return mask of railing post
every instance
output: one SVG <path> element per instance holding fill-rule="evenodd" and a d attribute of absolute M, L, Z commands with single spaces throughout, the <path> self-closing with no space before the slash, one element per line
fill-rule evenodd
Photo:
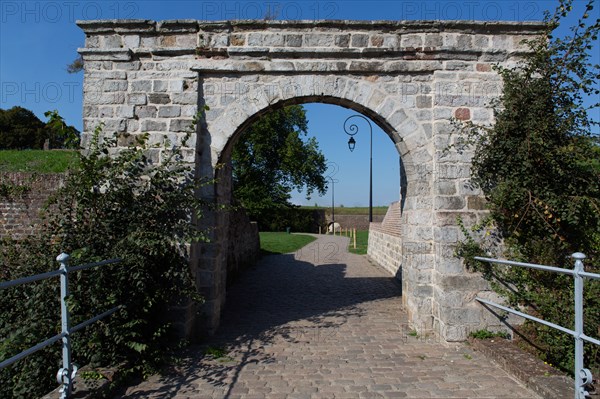
<path fill-rule="evenodd" d="M 575 326 L 574 330 L 576 334 L 575 339 L 575 364 L 574 368 L 575 376 L 575 399 L 586 399 L 585 383 L 589 383 L 583 379 L 587 380 L 583 362 L 583 340 L 581 337 L 584 332 L 583 327 L 583 278 L 579 273 L 584 272 L 583 260 L 586 256 L 582 253 L 574 253 L 571 257 L 575 259 L 574 272 L 574 282 L 575 316 Z"/>
<path fill-rule="evenodd" d="M 60 295 L 61 311 L 61 331 L 63 336 L 62 341 L 62 347 L 63 367 L 57 372 L 57 382 L 62 385 L 61 391 L 61 399 L 66 399 L 70 396 L 72 389 L 73 381 L 77 368 L 71 361 L 70 323 L 68 307 L 66 301 L 69 294 L 68 279 L 69 266 L 68 264 L 70 256 L 65 253 L 61 253 L 56 259 L 60 264 L 60 269 L 61 273 L 60 277 L 61 291 Z"/>

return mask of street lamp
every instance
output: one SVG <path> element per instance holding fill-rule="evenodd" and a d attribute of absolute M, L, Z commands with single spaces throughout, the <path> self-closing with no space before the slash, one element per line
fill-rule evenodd
<path fill-rule="evenodd" d="M 369 120 L 365 117 L 361 115 L 357 114 L 349 117 L 345 120 L 344 125 L 344 130 L 346 134 L 350 135 L 350 138 L 348 142 L 348 146 L 351 152 L 353 151 L 356 145 L 356 141 L 353 136 L 358 133 L 358 126 L 352 122 L 349 126 L 348 123 L 352 118 L 361 118 L 366 121 L 369 127 L 370 131 L 370 171 L 369 204 L 369 220 L 370 224 L 373 220 L 372 209 L 372 157 L 372 126 Z"/>
<path fill-rule="evenodd" d="M 340 182 L 336 179 L 334 179 L 330 176 L 327 176 L 328 179 L 330 179 L 332 186 L 332 224 L 334 233 L 335 235 L 335 216 L 334 207 L 335 209 L 334 202 L 334 185 L 336 182 Z"/>

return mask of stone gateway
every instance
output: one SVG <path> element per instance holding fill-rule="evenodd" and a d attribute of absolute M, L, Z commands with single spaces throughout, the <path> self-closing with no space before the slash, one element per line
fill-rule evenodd
<path fill-rule="evenodd" d="M 480 123 L 494 123 L 489 103 L 501 93 L 501 80 L 493 68 L 494 64 L 513 65 L 529 50 L 524 41 L 541 32 L 543 25 L 537 22 L 525 23 L 459 21 L 245 21 L 207 22 L 192 20 L 156 21 L 138 20 L 78 21 L 86 36 L 85 47 L 79 50 L 85 62 L 84 93 L 84 145 L 99 122 L 105 122 L 104 134 L 123 133 L 134 135 L 149 132 L 151 143 L 180 142 L 198 110 L 204 115 L 186 150 L 186 160 L 200 175 L 216 177 L 216 183 L 204 189 L 201 195 L 214 202 L 226 204 L 231 201 L 231 170 L 229 166 L 232 147 L 246 127 L 271 110 L 293 104 L 316 102 L 335 104 L 354 110 L 372 119 L 388 134 L 400 157 L 401 193 L 399 200 L 399 223 L 392 237 L 397 275 L 402 275 L 403 301 L 415 329 L 434 331 L 447 341 L 464 340 L 468 331 L 500 324 L 473 299 L 476 294 L 489 288 L 479 275 L 466 272 L 460 260 L 454 257 L 454 246 L 462 236 L 455 222 L 459 215 L 469 224 L 476 223 L 486 211 L 479 192 L 469 184 L 471 154 L 443 151 L 457 139 L 451 124 L 452 118 Z M 200 223 L 210 229 L 211 243 L 193 247 L 191 265 L 199 289 L 207 301 L 197 318 L 195 309 L 188 309 L 182 327 L 189 336 L 202 328 L 215 331 L 225 296 L 229 223 L 227 214 L 207 213 Z M 387 229 L 377 230 L 377 243 L 385 242 Z M 152 155 L 158 158 L 160 147 Z"/>

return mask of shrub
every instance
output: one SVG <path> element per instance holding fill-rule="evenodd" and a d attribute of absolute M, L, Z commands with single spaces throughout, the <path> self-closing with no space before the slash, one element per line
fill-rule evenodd
<path fill-rule="evenodd" d="M 194 194 L 201 183 L 193 177 L 193 169 L 182 162 L 180 146 L 148 146 L 147 135 L 137 139 L 126 149 L 116 152 L 117 137 L 101 139 L 101 130 L 97 129 L 86 155 L 82 155 L 78 168 L 68 174 L 66 182 L 51 202 L 43 230 L 37 235 L 19 241 L 5 240 L 0 248 L 1 280 L 8 280 L 56 269 L 58 265 L 55 259 L 60 252 L 67 252 L 72 256 L 72 265 L 111 258 L 122 258 L 122 263 L 69 274 L 71 293 L 68 299 L 74 325 L 117 305 L 124 305 L 115 314 L 72 335 L 74 359 L 78 364 L 115 365 L 129 360 L 132 370 L 146 373 L 156 370 L 178 340 L 174 339 L 172 326 L 166 316 L 170 307 L 183 301 L 201 302 L 193 284 L 188 264 L 188 244 L 204 240 L 205 236 L 191 221 L 201 217 L 201 209 L 204 205 Z M 59 285 L 56 278 L 5 290 L 0 297 L 0 358 L 5 359 L 60 332 Z M 28 398 L 42 396 L 56 385 L 55 374 L 60 362 L 60 348 L 56 345 L 28 357 L 0 371 L 0 384 L 6 398 Z M 153 162 L 152 154 L 160 156 L 160 162 Z"/>
<path fill-rule="evenodd" d="M 504 84 L 502 96 L 494 106 L 496 121 L 494 126 L 479 126 L 469 123 L 462 126 L 466 143 L 474 145 L 472 176 L 487 198 L 490 212 L 490 224 L 475 227 L 476 234 L 460 225 L 467 238 L 457 249 L 457 254 L 467 257 L 467 264 L 472 270 L 481 271 L 497 291 L 505 295 L 513 306 L 526 306 L 534 315 L 569 328 L 573 327 L 573 278 L 553 273 L 523 268 L 483 265 L 473 261 L 472 256 L 484 254 L 494 246 L 478 233 L 484 231 L 493 232 L 503 244 L 503 256 L 519 261 L 557 266 L 572 269 L 573 261 L 569 256 L 575 252 L 584 252 L 587 256 L 585 263 L 587 271 L 600 271 L 600 177 L 598 137 L 591 134 L 592 127 L 598 123 L 589 117 L 584 98 L 598 96 L 597 80 L 600 75 L 600 66 L 591 64 L 589 51 L 598 38 L 600 21 L 588 21 L 593 1 L 588 2 L 582 19 L 572 28 L 573 36 L 563 38 L 553 37 L 553 31 L 570 10 L 572 1 L 563 0 L 554 16 L 547 15 L 548 28 L 544 35 L 529 42 L 533 52 L 517 67 L 497 67 Z M 566 370 L 573 369 L 573 340 L 571 336 L 538 324 L 528 324 L 526 328 L 536 345 L 545 349 L 539 353 L 542 358 Z M 597 337 L 597 327 L 600 323 L 600 283 L 588 280 L 585 286 L 585 334 Z M 596 368 L 600 360 L 592 345 L 586 345 L 586 364 Z"/>

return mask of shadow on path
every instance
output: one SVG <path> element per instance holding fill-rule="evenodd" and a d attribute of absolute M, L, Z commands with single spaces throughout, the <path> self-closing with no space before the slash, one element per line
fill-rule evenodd
<path fill-rule="evenodd" d="M 258 363 L 267 364 L 274 361 L 270 348 L 274 345 L 310 345 L 333 338 L 338 330 L 350 318 L 363 317 L 365 310 L 358 306 L 362 303 L 400 296 L 400 287 L 393 277 L 386 277 L 385 272 L 369 264 L 364 257 L 346 253 L 347 237 L 321 237 L 294 254 L 270 255 L 262 258 L 256 266 L 244 272 L 228 292 L 226 305 L 219 330 L 206 344 L 188 349 L 181 364 L 174 366 L 164 375 L 155 377 L 156 383 L 127 394 L 130 398 L 172 398 L 176 393 L 183 394 L 189 389 L 191 393 L 200 382 L 219 388 L 226 399 L 230 396 L 242 370 Z M 219 358 L 205 354 L 207 348 L 222 349 L 227 356 Z M 360 267 L 356 268 L 349 266 L 359 263 Z M 213 397 L 207 391 L 205 397 Z"/>

